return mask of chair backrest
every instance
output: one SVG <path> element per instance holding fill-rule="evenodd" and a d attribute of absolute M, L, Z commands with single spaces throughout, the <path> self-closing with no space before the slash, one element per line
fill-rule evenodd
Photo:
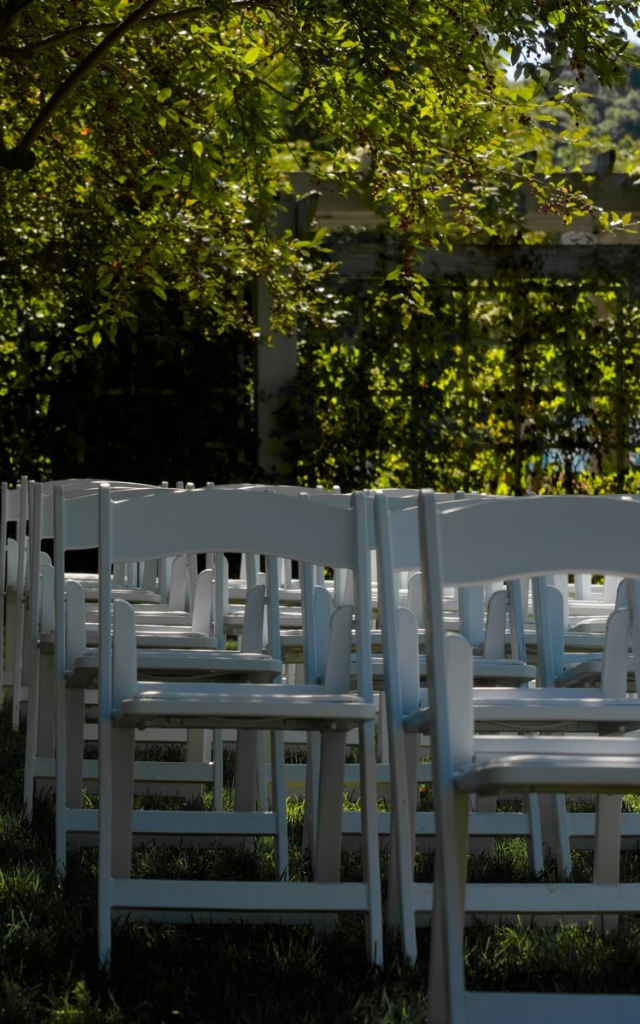
<path fill-rule="evenodd" d="M 30 539 L 29 591 L 34 595 L 33 606 L 38 607 L 40 560 L 40 550 L 43 541 L 58 538 L 54 543 L 54 559 L 59 570 L 64 575 L 64 560 L 66 551 L 98 550 L 98 493 L 99 481 L 74 480 L 68 481 L 56 481 L 52 490 L 51 483 L 31 483 L 30 494 L 31 513 Z M 117 493 L 127 497 L 137 497 L 155 489 L 149 486 L 117 484 Z M 66 511 L 71 507 L 75 510 L 72 514 Z M 59 495 L 57 508 L 55 494 Z"/>
<path fill-rule="evenodd" d="M 428 658 L 430 666 L 431 698 L 437 710 L 447 721 L 453 711 L 449 706 L 451 695 L 446 684 L 444 626 L 440 596 L 444 584 L 474 585 L 490 581 L 577 571 L 624 576 L 628 581 L 629 604 L 633 623 L 633 647 L 636 660 L 640 649 L 637 611 L 640 591 L 640 547 L 636 540 L 640 526 L 640 510 L 636 502 L 618 497 L 593 499 L 583 496 L 542 496 L 507 502 L 469 503 L 439 509 L 431 492 L 424 491 L 419 498 L 419 521 Z"/>
<path fill-rule="evenodd" d="M 640 577 L 640 549 L 634 538 L 640 519 L 636 502 L 617 496 L 593 501 L 587 496 L 539 496 L 506 501 L 464 502 L 438 507 L 431 492 L 421 492 L 420 505 L 434 516 L 437 508 L 441 573 L 444 584 L 472 585 L 491 580 L 589 570 L 596 574 L 613 574 L 629 578 Z M 423 527 L 421 531 L 421 543 L 425 545 L 427 538 Z"/>
<path fill-rule="evenodd" d="M 342 501 L 338 504 L 312 501 L 308 498 L 262 490 L 213 488 L 177 492 L 159 491 L 144 495 L 134 503 L 122 502 L 106 484 L 100 487 L 102 529 L 100 539 L 101 551 L 113 561 L 144 560 L 199 551 L 225 552 L 242 552 L 289 558 L 305 563 L 362 570 L 359 558 L 360 546 L 367 543 L 364 517 L 365 495 L 353 495 L 350 508 Z M 362 519 L 361 531 L 356 535 L 355 518 Z M 112 536 L 103 530 L 112 529 Z"/>
<path fill-rule="evenodd" d="M 109 609 L 111 605 L 110 568 L 114 561 L 145 560 L 192 552 L 241 552 L 264 555 L 269 568 L 270 559 L 289 558 L 300 563 L 349 569 L 354 572 L 356 619 L 366 624 L 368 641 L 370 610 L 366 500 L 363 494 L 354 494 L 350 509 L 337 504 L 312 501 L 307 498 L 261 490 L 210 488 L 179 492 L 160 491 L 133 501 L 122 501 L 104 484 L 99 494 L 100 536 L 100 679 L 110 679 Z M 358 687 L 362 696 L 372 701 L 371 655 L 369 642 L 356 645 Z"/>
<path fill-rule="evenodd" d="M 375 518 L 379 519 L 382 506 L 389 517 L 386 536 L 377 540 L 377 558 L 382 559 L 384 544 L 388 545 L 390 561 L 388 571 L 393 573 L 397 585 L 398 579 L 407 579 L 401 585 L 408 587 L 407 603 L 418 619 L 422 619 L 422 598 L 419 574 L 420 566 L 420 549 L 416 497 L 410 505 L 406 498 L 397 498 L 388 492 L 380 491 L 377 498 L 377 513 Z M 492 636 L 500 633 L 504 639 L 505 627 L 499 624 L 509 615 L 513 621 L 514 600 L 511 594 L 508 603 L 505 589 L 493 594 L 490 587 L 476 586 L 455 587 L 458 592 L 459 629 L 473 647 L 480 646 L 485 640 L 485 609 L 490 608 L 492 617 Z M 439 509 L 456 508 L 463 500 L 466 505 L 480 502 L 513 500 L 482 495 L 466 495 L 462 492 L 455 497 L 445 494 L 436 494 L 435 499 Z M 522 658 L 524 641 L 516 643 L 518 657 Z M 485 656 L 504 657 L 493 650 Z M 512 635 L 515 630 L 515 623 L 511 621 Z"/>
<path fill-rule="evenodd" d="M 22 477 L 20 483 L 14 488 L 10 488 L 6 482 L 2 482 L 1 487 L 0 522 L 0 543 L 3 553 L 3 563 L 0 569 L 0 585 L 4 593 L 7 584 L 15 585 L 18 577 L 18 541 L 22 539 L 23 544 L 26 538 L 26 525 L 28 521 L 28 481 L 26 477 Z M 15 538 L 8 538 L 8 528 L 10 523 L 14 523 Z M 11 553 L 6 549 L 9 540 L 15 542 L 10 545 Z"/>
<path fill-rule="evenodd" d="M 99 546 L 99 482 L 88 481 L 86 486 L 80 486 L 80 481 L 73 481 L 71 488 L 59 482 L 54 487 L 53 495 L 45 493 L 42 485 L 36 484 L 34 491 L 34 535 L 41 539 L 53 537 L 54 545 L 54 569 L 53 604 L 55 609 L 65 609 L 65 556 L 68 551 L 84 551 L 97 550 Z M 69 657 L 66 650 L 66 625 L 64 617 L 55 613 L 54 622 L 57 679 L 63 679 Z M 146 486 L 116 485 L 112 491 L 123 502 L 130 500 L 137 501 L 156 491 L 167 493 L 164 489 Z M 32 585 L 36 596 L 39 586 L 38 572 L 34 563 L 32 570 Z M 37 608 L 38 602 L 34 597 L 34 603 Z"/>

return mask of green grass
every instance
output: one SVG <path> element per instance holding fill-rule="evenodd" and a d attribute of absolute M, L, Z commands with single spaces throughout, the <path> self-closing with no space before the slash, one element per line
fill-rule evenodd
<path fill-rule="evenodd" d="M 58 880 L 54 860 L 54 814 L 51 802 L 39 801 L 29 822 L 22 815 L 23 735 L 11 733 L 6 712 L 0 714 L 0 1022 L 15 1024 L 201 1024 L 286 1024 L 319 1024 L 330 1021 L 359 1024 L 410 1024 L 427 1019 L 428 930 L 419 931 L 419 962 L 413 969 L 404 962 L 393 934 L 386 937 L 384 970 L 373 970 L 365 958 L 362 921 L 344 914 L 337 931 L 320 939 L 307 927 L 271 927 L 242 924 L 188 926 L 123 924 L 115 932 L 111 975 L 98 970 L 96 930 L 97 857 L 93 848 L 72 852 L 65 881 Z M 605 938 L 591 928 L 471 927 L 467 937 L 467 961 L 470 987 L 539 990 L 640 991 L 640 922 L 629 918 Z M 151 844 L 134 854 L 134 871 L 149 876 L 255 878 L 268 877 L 272 869 L 272 840 L 260 838 L 251 853 L 223 849 L 168 849 Z M 498 840 L 493 858 L 477 856 L 469 861 L 472 880 L 528 880 L 524 842 Z M 302 847 L 302 804 L 290 807 L 291 870 L 296 878 L 308 877 L 308 858 Z M 623 873 L 626 880 L 640 880 L 640 856 L 632 851 L 623 855 Z M 361 867 L 358 855 L 344 853 L 342 877 L 358 876 Z M 425 853 L 416 858 L 419 878 L 431 878 L 432 857 Z M 576 876 L 588 876 L 591 854 L 576 853 Z M 554 864 L 547 864 L 544 878 L 555 879 Z M 225 767 L 232 781 L 233 759 Z M 382 856 L 383 880 L 387 860 Z"/>

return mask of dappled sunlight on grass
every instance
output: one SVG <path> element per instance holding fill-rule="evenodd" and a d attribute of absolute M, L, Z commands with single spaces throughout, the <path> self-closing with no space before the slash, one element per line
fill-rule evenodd
<path fill-rule="evenodd" d="M 22 816 L 22 779 L 23 735 L 11 733 L 5 712 L 0 718 L 0 766 L 4 783 L 0 795 L 0 1020 L 20 1024 L 160 1024 L 182 1019 L 198 1024 L 240 1022 L 320 1024 L 328 1020 L 343 1024 L 424 1024 L 427 1014 L 426 984 L 429 930 L 419 929 L 419 961 L 413 969 L 404 964 L 395 934 L 386 935 L 385 968 L 377 972 L 367 963 L 359 915 L 341 915 L 336 931 L 319 937 L 310 926 L 251 925 L 245 922 L 187 925 L 120 922 L 116 929 L 111 976 L 98 971 L 96 927 L 97 851 L 89 846 L 71 852 L 64 881 L 57 877 L 54 860 L 54 809 L 51 800 L 37 801 L 31 822 Z M 591 927 L 532 928 L 518 923 L 488 926 L 477 923 L 468 930 L 466 957 L 470 987 L 615 991 L 639 991 L 640 921 L 628 918 L 613 932 L 604 936 Z M 199 846 L 186 842 L 170 847 L 149 841 L 133 850 L 133 872 L 136 876 L 254 880 L 274 878 L 274 838 L 265 836 L 232 844 Z M 468 859 L 471 882 L 558 881 L 555 863 L 549 858 L 541 875 L 530 875 L 525 839 L 496 839 L 492 855 L 476 853 Z M 311 861 L 306 839 L 304 800 L 294 797 L 287 801 L 292 882 L 311 878 Z M 361 878 L 362 860 L 355 842 L 342 853 L 342 880 Z M 622 878 L 640 882 L 640 852 L 626 849 L 621 858 Z M 574 880 L 590 879 L 593 856 L 590 850 L 573 852 Z M 416 880 L 429 881 L 433 876 L 433 853 L 424 848 L 416 856 Z M 224 806 L 233 807 L 234 758 L 226 754 Z M 212 793 L 206 789 L 200 798 L 187 802 L 163 797 L 164 804 L 210 809 Z M 386 892 L 388 853 L 381 854 L 383 888 Z M 136 797 L 137 806 L 157 805 L 158 797 Z M 431 807 L 429 786 L 420 795 L 422 810 Z M 359 801 L 345 795 L 345 810 L 359 810 Z M 626 810 L 638 807 L 637 797 L 625 801 Z M 97 806 L 96 797 L 85 795 L 86 805 Z M 300 763 L 303 750 L 292 754 Z"/>

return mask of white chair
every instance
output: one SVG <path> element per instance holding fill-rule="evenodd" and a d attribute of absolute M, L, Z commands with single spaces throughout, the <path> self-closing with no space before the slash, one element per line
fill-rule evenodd
<path fill-rule="evenodd" d="M 460 596 L 493 589 L 489 601 L 485 639 L 478 649 L 482 651 L 482 660 L 475 656 L 473 661 L 474 681 L 483 685 L 487 676 L 494 674 L 494 683 L 501 683 L 507 675 L 512 674 L 512 683 L 516 682 L 520 670 L 522 681 L 536 667 L 538 687 L 572 686 L 578 696 L 584 688 L 604 685 L 608 695 L 624 694 L 626 674 L 632 678 L 633 659 L 631 652 L 625 662 L 623 647 L 618 648 L 615 664 L 610 653 L 605 665 L 603 653 L 607 636 L 606 619 L 598 636 L 599 653 L 591 647 L 578 654 L 578 643 L 574 642 L 575 650 L 569 654 L 564 651 L 568 634 L 563 623 L 564 594 L 555 584 L 568 577 L 566 573 L 531 577 L 532 600 L 525 645 L 523 617 L 518 613 L 527 603 L 520 591 L 521 579 L 506 580 L 506 590 L 502 583 L 460 589 Z M 539 799 L 543 843 L 548 853 L 556 857 L 558 868 L 568 878 L 572 872 L 571 849 L 577 846 L 593 846 L 596 819 L 591 811 L 567 814 L 563 796 L 546 794 Z M 536 665 L 519 665 L 504 660 L 494 671 L 494 659 L 504 657 L 506 618 L 510 621 L 510 648 L 535 654 L 531 659 Z M 623 815 L 623 839 L 628 846 L 637 843 L 639 827 L 634 815 Z M 415 594 L 414 585 L 422 583 L 417 575 L 411 581 L 409 606 L 422 622 L 422 597 Z M 626 584 L 618 587 L 617 599 L 610 610 L 627 608 Z M 542 869 L 541 852 L 530 849 L 530 863 L 534 870 Z M 478 642 L 466 629 L 461 614 L 459 630 L 474 645 Z M 477 803 L 487 810 L 492 798 L 485 798 Z M 499 498 L 500 501 L 521 501 L 526 499 Z M 482 626 L 482 616 L 473 616 Z M 435 495 L 440 507 L 441 495 Z M 609 637 L 609 649 L 614 641 Z M 474 814 L 474 827 L 478 819 Z"/>
<path fill-rule="evenodd" d="M 494 993 L 465 991 L 463 956 L 469 795 L 508 792 L 597 793 L 602 818 L 617 810 L 617 794 L 640 792 L 640 747 L 636 738 L 621 735 L 619 730 L 636 729 L 640 721 L 640 702 L 636 695 L 581 697 L 561 692 L 558 698 L 543 690 L 532 694 L 532 722 L 537 718 L 547 730 L 554 722 L 563 731 L 568 721 L 590 732 L 554 738 L 548 735 L 494 737 L 486 742 L 475 733 L 470 649 L 462 637 L 444 635 L 441 593 L 445 583 L 474 584 L 496 579 L 571 571 L 619 574 L 628 578 L 637 652 L 640 551 L 637 544 L 640 514 L 634 502 L 576 497 L 543 497 L 516 503 L 495 502 L 438 512 L 433 494 L 423 491 L 419 502 L 424 598 L 429 639 L 430 721 L 433 745 L 437 837 L 429 985 L 429 1024 L 475 1024 L 480 1021 L 559 1022 L 573 1019 L 594 1023 L 615 1014 L 628 1021 L 640 1015 L 638 996 Z M 602 879 L 597 844 L 593 884 L 531 885 L 540 912 L 597 914 L 640 911 L 640 886 L 619 884 L 606 865 Z M 627 612 L 619 610 L 610 621 L 609 636 L 613 641 L 604 654 L 622 664 L 626 683 Z M 402 736 L 426 725 L 425 711 L 416 710 L 395 719 Z M 515 707 L 516 699 L 507 700 L 499 712 Z"/>
<path fill-rule="evenodd" d="M 31 814 L 36 779 L 47 788 L 55 777 L 55 692 L 54 649 L 55 645 L 54 572 L 49 559 L 41 549 L 42 542 L 54 539 L 54 494 L 51 484 L 31 483 L 30 491 L 28 606 L 24 631 L 23 660 L 23 675 L 28 701 L 24 791 L 26 813 Z M 97 610 L 97 574 L 83 573 L 70 576 L 65 571 L 65 558 L 68 551 L 81 550 L 88 543 L 87 528 L 93 535 L 93 548 L 97 550 L 98 529 L 97 516 L 97 481 L 70 480 L 56 485 L 65 494 L 65 501 L 80 501 L 73 523 L 78 529 L 75 537 L 68 534 L 63 524 L 57 542 L 56 570 L 59 596 L 70 578 L 81 582 L 84 595 L 95 591 L 94 606 Z M 211 611 L 211 586 L 203 588 L 200 619 L 187 628 L 181 624 L 177 632 L 185 632 L 186 642 L 193 646 L 196 634 L 203 647 L 209 640 Z M 72 645 L 75 658 L 82 651 L 90 661 L 90 652 L 84 650 L 92 638 L 86 637 L 83 619 L 75 624 Z M 125 572 L 119 574 L 118 591 L 132 600 L 149 599 L 157 595 L 144 591 L 138 586 L 124 588 Z M 121 497 L 137 497 L 154 489 L 139 485 L 117 485 L 116 490 Z M 151 627 L 141 628 L 148 644 L 161 643 Z M 61 619 L 57 646 L 62 650 L 65 627 Z M 62 654 L 61 661 L 69 672 L 72 666 Z M 184 643 L 184 638 L 175 634 L 174 644 Z M 97 680 L 97 658 L 94 654 L 94 680 Z M 80 523 L 80 519 L 88 514 L 87 522 Z M 97 645 L 97 625 L 93 645 Z"/>
<path fill-rule="evenodd" d="M 507 607 L 504 593 L 493 596 L 486 639 L 484 633 L 484 598 L 482 592 L 471 596 L 480 600 L 479 612 L 467 593 L 463 592 L 460 600 L 462 628 L 481 629 L 477 639 L 484 642 L 484 654 L 474 659 L 474 669 L 478 682 L 488 679 L 527 680 L 535 677 L 535 669 L 515 659 L 506 659 L 505 652 Z M 370 634 L 373 652 L 372 665 L 379 716 L 378 720 L 376 776 L 379 796 L 388 800 L 390 791 L 390 777 L 383 681 L 382 659 L 377 652 L 380 646 L 380 630 L 372 627 Z M 403 562 L 394 573 L 394 581 L 403 602 L 415 602 L 418 579 L 419 559 L 416 527 L 413 531 L 414 541 L 411 554 L 403 552 Z M 303 629 L 293 630 L 287 628 L 282 632 L 279 640 L 284 662 L 297 657 L 303 660 L 309 656 L 303 645 Z M 376 576 L 376 558 L 373 521 L 373 492 L 366 492 L 366 499 L 369 544 L 371 548 L 372 598 L 374 616 L 379 594 Z M 334 567 L 333 579 L 328 586 L 334 605 L 342 600 L 349 600 L 352 588 L 348 573 Z M 307 747 L 307 765 L 294 765 L 286 777 L 295 779 L 298 789 L 309 775 L 314 779 L 315 737 L 310 735 Z M 390 509 L 397 511 L 416 507 L 418 491 L 397 491 L 391 489 L 385 492 Z M 349 495 L 315 489 L 304 492 L 308 500 L 347 508 L 351 500 Z M 346 810 L 344 816 L 344 831 L 354 837 L 360 833 L 361 823 L 359 810 Z M 345 774 L 345 787 L 350 794 L 357 793 L 358 779 L 356 764 L 347 764 Z M 377 813 L 380 836 L 389 835 L 390 815 L 386 809 Z M 418 819 L 424 836 L 433 835 L 433 814 L 426 812 Z M 438 502 L 454 501 L 454 494 L 438 494 Z M 421 765 L 422 781 L 426 782 L 430 777 L 428 765 Z M 275 488 L 279 493 L 292 492 L 291 488 Z M 310 807 L 310 792 L 307 786 L 307 815 Z M 304 671 L 313 677 L 313 669 L 307 664 Z M 308 831 L 312 832 L 312 821 L 307 821 Z M 486 500 L 486 496 L 473 496 L 478 500 Z M 306 739 L 298 737 L 296 741 L 304 743 Z M 312 790 L 317 793 L 317 781 Z M 322 574 L 316 577 L 321 582 Z"/>
<path fill-rule="evenodd" d="M 54 568 L 55 609 L 52 648 L 55 684 L 55 756 L 28 760 L 24 777 L 32 779 L 53 769 L 56 781 L 56 860 L 61 874 L 65 869 L 68 838 L 74 834 L 97 837 L 97 812 L 82 807 L 83 778 L 96 779 L 97 762 L 83 761 L 86 689 L 98 684 L 98 650 L 88 646 L 84 607 L 85 588 L 75 581 L 69 581 L 64 571 L 66 551 L 98 549 L 98 491 L 68 497 L 63 487 L 55 487 Z M 186 627 L 148 627 L 136 624 L 136 642 L 140 645 L 139 668 L 148 673 L 196 674 L 204 680 L 229 669 L 229 655 L 215 650 L 215 639 Z M 144 761 L 136 762 L 136 781 L 145 787 L 153 783 L 189 796 L 201 791 L 202 782 L 211 783 L 221 793 L 215 807 L 222 805 L 221 763 L 210 763 L 211 731 L 181 728 L 162 732 L 163 740 L 186 742 L 186 763 Z M 119 505 L 140 501 L 157 493 L 168 495 L 168 490 L 159 488 L 124 490 L 117 488 L 110 492 Z M 244 658 L 245 672 L 279 674 L 280 664 L 258 653 Z M 158 834 L 153 814 L 136 811 L 136 833 Z M 204 617 L 210 622 L 211 571 L 205 569 L 197 583 L 210 598 Z M 34 688 L 35 701 L 33 721 L 41 721 L 38 706 L 44 697 L 48 708 L 51 703 L 42 687 Z M 251 632 L 260 634 L 260 641 L 254 640 L 253 650 L 261 651 L 262 607 L 252 612 L 252 621 L 260 620 Z M 122 588 L 109 573 L 113 596 L 134 596 L 134 591 Z M 170 820 L 173 835 L 180 827 L 180 814 Z M 145 729 L 144 741 L 158 741 L 159 735 Z M 194 607 L 193 626 L 197 628 L 197 611 Z"/>
<path fill-rule="evenodd" d="M 278 494 L 217 489 L 153 496 L 140 502 L 117 503 L 105 486 L 100 493 L 101 632 L 99 649 L 100 755 L 99 951 L 102 963 L 110 959 L 112 918 L 121 914 L 181 914 L 183 919 L 242 918 L 299 919 L 326 915 L 329 923 L 340 910 L 364 913 L 369 956 L 379 964 L 382 959 L 382 930 L 378 856 L 374 759 L 374 718 L 369 642 L 360 642 L 362 620 L 368 632 L 370 600 L 364 495 L 355 495 L 352 509 L 331 507 Z M 195 726 L 271 730 L 275 739 L 287 727 L 321 732 L 320 792 L 313 883 L 290 883 L 285 877 L 269 882 L 185 882 L 130 878 L 134 728 L 141 723 L 171 724 L 177 720 Z M 116 602 L 113 656 L 109 623 L 111 603 L 110 566 L 117 559 L 161 557 L 184 550 L 243 551 L 264 554 L 268 559 L 284 557 L 315 565 L 335 565 L 355 571 L 356 619 L 347 605 L 333 613 L 324 676 L 303 686 L 238 684 L 232 677 L 219 684 L 137 682 L 132 612 L 126 603 Z M 345 735 L 353 726 L 359 727 L 363 826 L 364 881 L 344 883 L 339 882 Z M 274 816 L 286 816 L 280 743 L 274 762 Z M 356 628 L 357 692 L 351 690 L 351 626 Z M 286 873 L 286 849 L 278 849 L 278 869 Z M 237 672 L 242 679 L 242 653 Z"/>
<path fill-rule="evenodd" d="M 532 576 L 531 588 L 533 620 L 525 631 L 526 647 L 537 666 L 540 687 L 566 688 L 605 687 L 611 695 L 611 686 L 622 695 L 625 691 L 625 678 L 634 687 L 634 658 L 630 649 L 626 658 L 626 670 L 622 661 L 616 666 L 616 683 L 611 683 L 611 658 L 605 668 L 604 650 L 612 612 L 627 608 L 627 584 L 612 575 L 606 577 L 608 606 L 600 603 L 601 616 L 597 619 L 570 620 L 568 574 Z M 589 843 L 594 831 L 592 813 L 567 814 L 564 798 L 558 795 L 546 794 L 541 800 L 546 843 L 549 853 L 555 856 L 559 869 L 568 877 L 572 874 L 571 847 L 576 843 Z M 633 816 L 624 815 L 624 825 L 629 828 L 631 841 L 638 841 Z M 592 579 L 590 574 L 572 573 L 576 580 Z M 581 602 L 584 611 L 590 611 L 585 602 Z M 613 584 L 617 585 L 617 593 L 611 589 Z"/>
<path fill-rule="evenodd" d="M 422 923 L 431 911 L 432 885 L 413 882 L 413 857 L 415 824 L 415 785 L 420 735 L 429 733 L 428 691 L 418 687 L 425 668 L 419 669 L 417 623 L 410 608 L 396 609 L 394 587 L 386 582 L 393 577 L 393 565 L 410 556 L 418 540 L 416 511 L 391 514 L 385 496 L 376 498 L 376 526 L 382 584 L 384 655 L 392 769 L 392 862 L 390 872 L 389 920 L 401 929 L 405 950 L 410 958 L 415 955 L 414 915 Z M 531 865 L 535 871 L 542 867 L 540 837 L 560 836 L 562 848 L 569 851 L 569 835 L 582 835 L 599 849 L 599 878 L 616 876 L 619 857 L 620 812 L 610 807 L 607 821 L 602 813 L 597 816 L 597 829 L 593 814 L 564 814 L 564 796 L 545 793 L 540 823 L 536 802 L 530 802 L 528 812 L 486 813 L 486 806 L 470 818 L 470 830 L 486 834 L 526 835 L 530 840 Z M 483 687 L 473 688 L 474 720 L 484 732 L 497 730 L 570 729 L 583 726 L 557 720 L 568 708 L 575 709 L 569 698 L 592 698 L 600 691 Z M 481 917 L 491 912 L 491 900 L 504 902 L 494 908 L 497 913 L 546 913 L 554 899 L 540 902 L 540 887 L 498 886 L 492 897 L 488 886 L 468 886 L 468 911 Z M 626 689 L 628 616 L 622 610 L 613 617 L 608 629 L 602 679 L 603 692 L 609 697 L 623 698 Z M 483 755 L 504 748 L 504 737 L 482 736 Z M 393 808 L 407 803 L 407 814 L 393 815 Z M 400 887 L 400 896 L 395 896 L 395 885 Z M 403 868 L 397 868 L 397 860 L 403 861 Z"/>
<path fill-rule="evenodd" d="M 42 588 L 42 580 L 53 581 L 54 571 L 49 565 L 38 575 L 34 560 L 33 594 L 43 591 L 42 602 L 37 597 L 33 603 L 40 606 L 40 619 L 33 618 L 31 648 L 39 654 L 32 669 L 25 763 L 25 807 L 30 814 L 36 781 L 46 787 L 65 768 L 55 757 L 54 700 L 54 656 L 57 667 L 59 729 L 71 714 L 63 734 L 67 765 L 66 798 L 57 797 L 58 837 L 57 863 L 63 871 L 69 834 L 97 835 L 97 814 L 81 808 L 83 779 L 91 786 L 97 779 L 97 762 L 82 758 L 83 738 L 95 740 L 92 723 L 82 726 L 83 701 L 96 697 L 97 667 L 97 574 L 81 574 L 82 592 L 95 600 L 88 606 L 77 588 L 71 588 L 64 567 L 66 552 L 97 547 L 98 537 L 96 482 L 81 488 L 76 480 L 72 486 L 58 484 L 55 531 L 52 490 L 37 483 L 34 487 L 33 545 L 38 550 L 43 539 L 55 536 L 55 594 L 53 585 Z M 199 671 L 204 678 L 224 664 L 224 649 L 209 660 L 204 652 L 217 648 L 217 638 L 211 635 L 211 569 L 203 570 L 192 585 L 192 613 L 180 612 L 171 603 L 173 590 L 181 590 L 184 599 L 187 558 L 195 566 L 197 558 L 183 555 L 173 558 L 168 610 L 157 603 L 148 606 L 140 602 L 151 596 L 137 586 L 124 586 L 132 581 L 123 574 L 113 574 L 114 594 L 135 600 L 136 636 L 139 649 L 139 669 L 149 672 Z M 148 728 L 140 738 L 145 742 L 187 741 L 186 763 L 171 766 L 146 760 L 136 762 L 136 785 L 150 788 L 178 786 L 182 796 L 198 796 L 203 782 L 212 783 L 214 808 L 220 812 L 223 806 L 222 743 L 217 741 L 212 763 L 210 730 L 179 730 L 156 732 Z M 262 651 L 262 622 L 256 622 L 255 598 L 250 611 L 250 636 L 242 639 L 244 653 Z M 116 485 L 111 492 L 121 500 L 137 499 L 157 488 Z M 244 802 L 253 809 L 254 795 L 249 784 L 236 786 L 236 803 Z M 144 564 L 143 587 L 155 585 L 156 572 L 147 571 L 157 563 L 148 559 Z M 241 777 L 248 776 L 246 749 L 239 760 Z M 261 806 L 267 805 L 265 773 L 263 768 Z M 66 591 L 66 615 L 59 617 L 53 614 L 54 604 L 64 608 Z M 176 589 L 176 568 L 181 571 Z M 241 621 L 246 619 L 243 605 Z"/>
<path fill-rule="evenodd" d="M 535 576 L 531 581 L 532 599 L 535 621 L 529 623 L 525 632 L 527 646 L 535 650 L 538 663 L 538 677 L 540 686 L 581 686 L 597 684 L 601 673 L 604 636 L 609 615 L 617 608 L 626 607 L 626 586 L 619 585 L 613 602 L 602 608 L 602 613 L 597 620 L 590 618 L 582 619 L 571 624 L 569 619 L 566 576 Z M 543 634 L 539 627 L 542 620 L 549 624 Z M 629 667 L 631 673 L 633 668 L 631 657 Z"/>
<path fill-rule="evenodd" d="M 2 483 L 2 502 L 0 516 L 0 547 L 3 552 L 2 565 L 0 569 L 0 622 L 3 628 L 0 634 L 0 680 L 2 687 L 12 686 L 12 724 L 14 729 L 18 728 L 21 706 L 28 701 L 29 649 L 31 603 L 30 588 L 33 508 L 32 503 L 32 483 L 24 475 L 15 489 L 9 489 L 6 483 Z M 85 487 L 90 483 L 86 480 L 67 481 L 70 486 Z M 8 537 L 8 525 L 13 522 L 14 537 Z"/>
<path fill-rule="evenodd" d="M 5 481 L 1 484 L 0 532 L 0 691 L 10 687 L 12 692 L 12 729 L 18 729 L 20 715 L 20 707 L 26 695 L 22 685 L 21 667 L 24 626 L 24 602 L 26 567 L 26 551 L 28 512 L 28 479 L 22 476 L 20 484 L 10 489 Z M 8 536 L 10 524 L 15 536 Z"/>
<path fill-rule="evenodd" d="M 396 584 L 397 574 L 420 565 L 417 507 L 394 512 L 387 493 L 379 492 L 375 500 L 376 537 L 379 580 L 379 607 L 383 650 L 382 667 L 386 716 L 388 757 L 390 761 L 392 818 L 399 799 L 396 791 L 397 775 L 392 763 L 398 755 L 399 693 L 402 709 L 412 708 L 416 704 L 428 707 L 428 673 L 424 632 L 417 633 L 416 620 L 422 624 L 422 593 L 417 594 L 415 585 L 421 583 L 421 572 L 410 579 L 408 606 L 400 604 Z M 499 702 L 501 694 L 528 683 L 535 675 L 535 669 L 519 660 L 505 657 L 510 641 L 507 590 L 501 589 L 491 593 L 485 617 L 480 614 L 482 656 L 473 656 L 474 700 L 480 715 L 492 716 L 488 709 Z M 523 836 L 527 840 L 531 870 L 539 871 L 544 867 L 543 842 L 537 803 L 526 804 L 523 811 L 496 812 L 495 801 L 478 804 L 471 820 L 472 847 L 479 852 L 492 853 L 495 836 Z M 418 788 L 432 780 L 431 764 L 423 760 L 429 752 L 429 735 L 408 736 L 402 743 L 407 783 L 407 819 L 411 848 L 410 858 L 412 865 L 417 840 L 433 842 L 435 831 L 434 813 L 430 811 L 417 811 Z M 397 890 L 397 843 L 392 837 L 387 920 L 391 926 L 404 927 L 398 915 L 402 902 Z M 422 918 L 430 911 L 430 888 L 420 888 L 416 906 Z M 407 952 L 412 947 L 414 926 L 412 917 L 408 930 Z M 484 603 L 482 587 L 474 587 L 472 596 Z M 468 588 L 460 588 L 459 602 L 462 606 Z M 460 631 L 466 626 L 465 618 L 461 615 Z M 439 502 L 439 508 L 449 507 Z"/>

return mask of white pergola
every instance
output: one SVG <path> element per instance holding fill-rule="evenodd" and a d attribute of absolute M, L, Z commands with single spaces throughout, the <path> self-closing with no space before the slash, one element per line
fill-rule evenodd
<path fill-rule="evenodd" d="M 581 216 L 568 225 L 557 215 L 540 211 L 532 190 L 523 187 L 518 192 L 524 232 L 541 232 L 555 240 L 551 244 L 487 245 L 459 245 L 449 252 L 436 249 L 424 250 L 415 268 L 426 278 L 459 277 L 489 280 L 516 273 L 524 277 L 601 282 L 626 282 L 631 294 L 640 294 L 640 229 L 604 233 L 592 215 Z M 363 194 L 341 192 L 331 181 L 321 181 L 303 171 L 290 175 L 291 191 L 282 195 L 277 230 L 291 230 L 296 237 L 306 237 L 311 223 L 337 232 L 346 228 L 382 229 L 386 221 Z M 259 467 L 269 479 L 276 481 L 288 479 L 283 442 L 275 436 L 277 413 L 287 389 L 296 375 L 297 334 L 272 336 L 271 344 L 258 342 L 256 358 L 256 400 Z M 596 207 L 622 215 L 629 212 L 640 221 L 640 180 L 623 173 L 613 173 L 615 151 L 599 154 L 586 172 L 555 175 L 559 188 L 561 183 L 587 195 Z M 354 241 L 345 250 L 341 249 L 339 272 L 349 277 L 382 278 L 397 264 L 399 246 L 390 230 L 382 242 Z M 256 282 L 255 306 L 257 325 L 265 339 L 269 333 L 269 294 L 263 282 Z"/>

